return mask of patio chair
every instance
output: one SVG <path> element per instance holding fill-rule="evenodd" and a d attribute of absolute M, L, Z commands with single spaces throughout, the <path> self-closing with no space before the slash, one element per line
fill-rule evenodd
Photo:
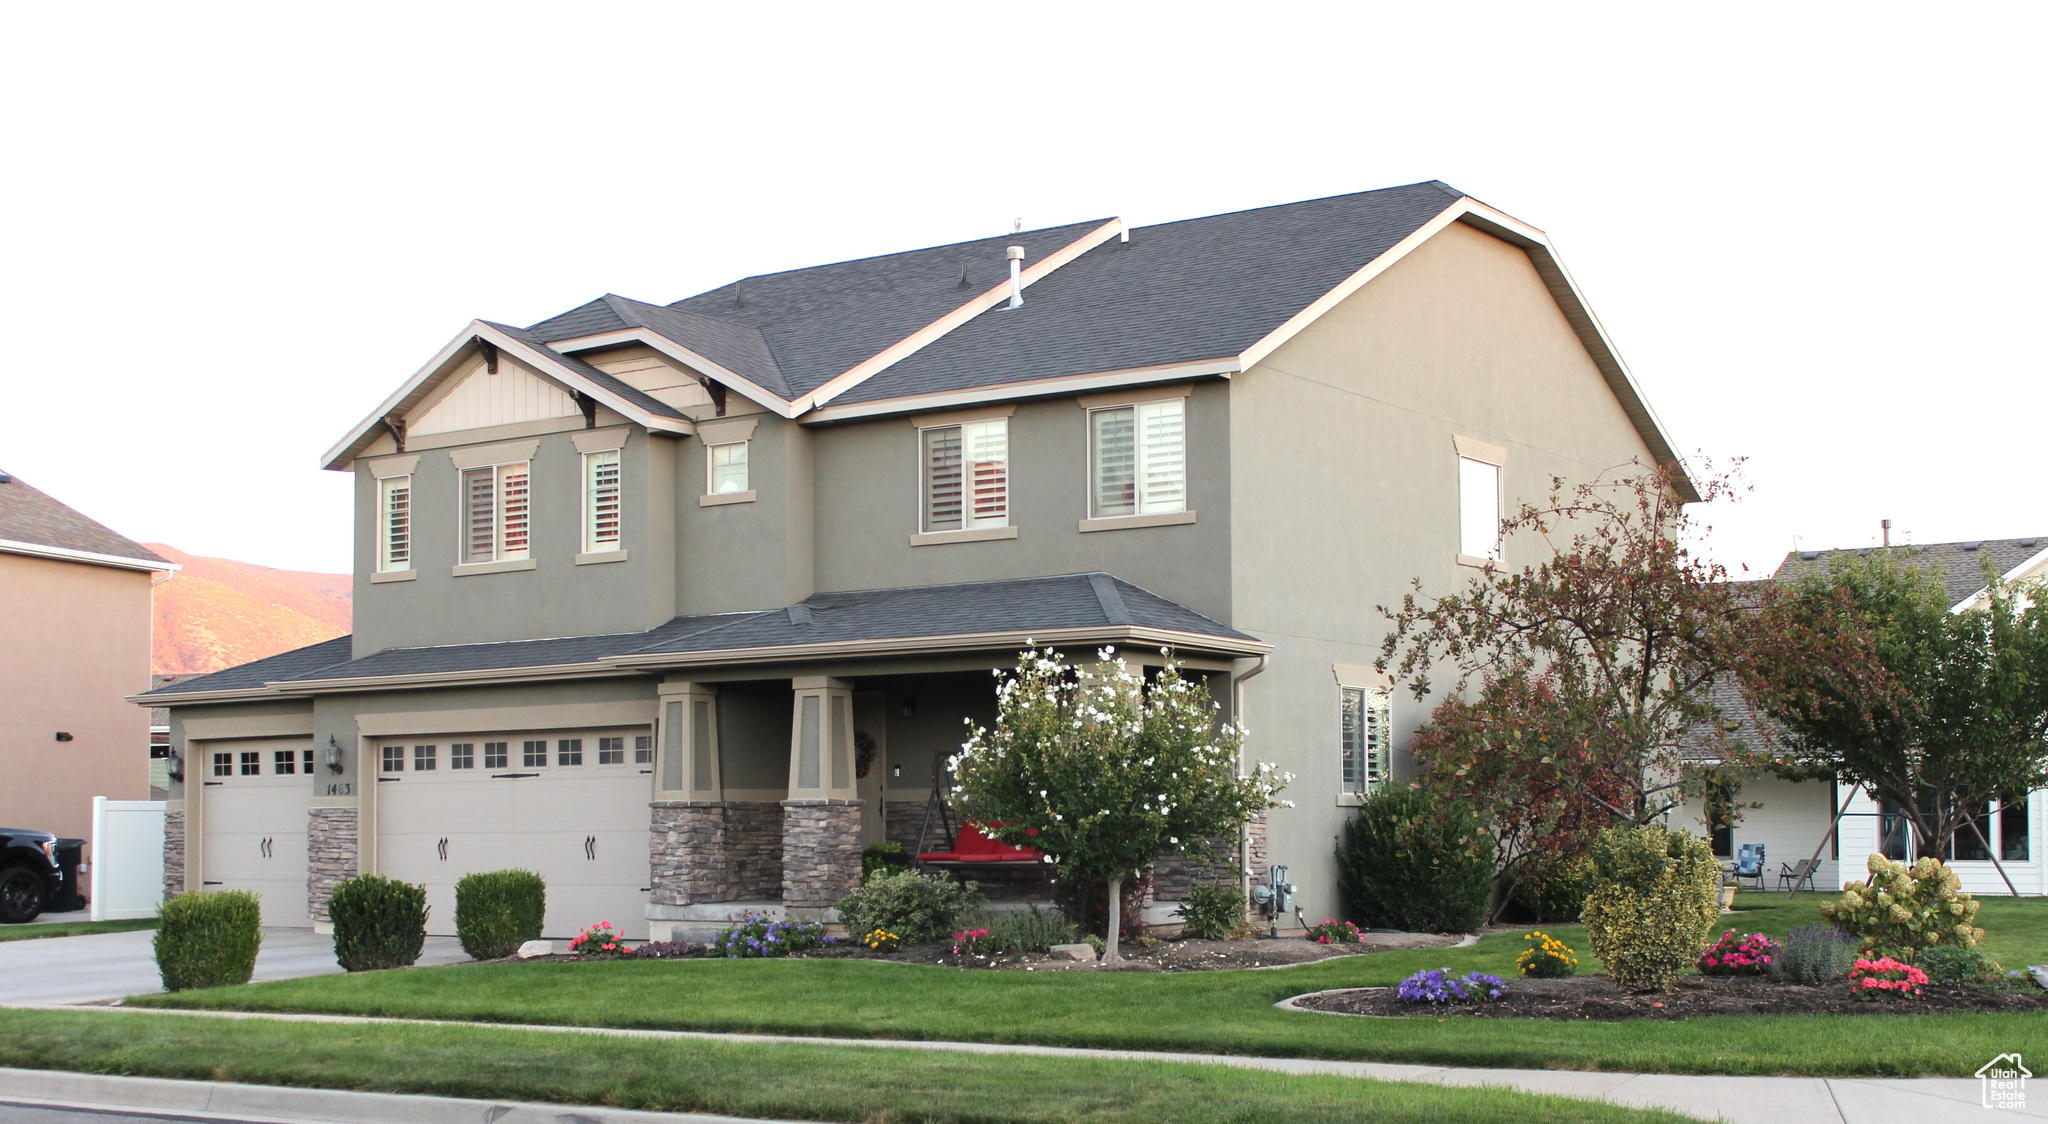
<path fill-rule="evenodd" d="M 1782 864 L 1778 877 L 1778 888 L 1782 890 L 1803 888 L 1815 891 L 1814 878 L 1818 864 L 1816 860 L 1804 859 L 1790 865 Z"/>
<path fill-rule="evenodd" d="M 1738 884 L 1745 880 L 1753 880 L 1755 884 L 1754 888 L 1760 891 L 1764 888 L 1765 869 L 1765 844 L 1744 844 L 1739 847 L 1734 876 Z"/>

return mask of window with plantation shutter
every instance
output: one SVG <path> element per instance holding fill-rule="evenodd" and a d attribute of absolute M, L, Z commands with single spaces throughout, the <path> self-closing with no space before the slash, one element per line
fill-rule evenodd
<path fill-rule="evenodd" d="M 1343 686 L 1340 739 L 1342 792 L 1363 795 L 1380 787 L 1389 775 L 1390 694 L 1384 690 Z"/>
<path fill-rule="evenodd" d="M 527 462 L 467 469 L 461 473 L 463 513 L 462 563 L 482 563 L 523 559 L 530 554 L 530 474 Z"/>
<path fill-rule="evenodd" d="M 1008 526 L 1008 492 L 1007 417 L 954 425 L 929 428 L 922 431 L 924 499 L 923 529 L 926 533 Z"/>
<path fill-rule="evenodd" d="M 396 572 L 411 569 L 410 475 L 379 479 L 379 544 L 377 568 L 381 572 Z"/>
<path fill-rule="evenodd" d="M 1091 477 L 1091 515 L 1096 518 L 1174 513 L 1187 510 L 1185 427 L 1185 399 L 1178 398 L 1096 410 L 1090 412 Z"/>
<path fill-rule="evenodd" d="M 607 552 L 621 549 L 620 455 L 618 450 L 584 454 L 584 489 L 585 527 L 583 551 L 587 553 Z"/>

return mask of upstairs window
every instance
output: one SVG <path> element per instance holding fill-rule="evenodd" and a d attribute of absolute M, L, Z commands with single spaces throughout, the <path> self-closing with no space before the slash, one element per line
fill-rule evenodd
<path fill-rule="evenodd" d="M 1007 417 L 921 430 L 924 499 L 922 530 L 927 533 L 1008 526 L 1007 484 L 1008 480 Z"/>
<path fill-rule="evenodd" d="M 1459 456 L 1460 554 L 1471 558 L 1489 560 L 1498 559 L 1501 518 L 1501 466 L 1466 456 Z"/>
<path fill-rule="evenodd" d="M 707 491 L 714 496 L 747 492 L 750 488 L 748 459 L 750 441 L 742 441 L 708 446 L 708 474 Z"/>
<path fill-rule="evenodd" d="M 620 454 L 618 449 L 584 454 L 583 461 L 585 527 L 583 549 L 584 553 L 599 553 L 619 550 L 621 545 Z"/>
<path fill-rule="evenodd" d="M 1185 400 L 1179 398 L 1094 410 L 1089 413 L 1091 457 L 1091 516 L 1097 518 L 1175 513 L 1187 510 L 1185 426 Z"/>
<path fill-rule="evenodd" d="M 397 572 L 412 569 L 411 548 L 410 502 L 411 480 L 410 475 L 385 478 L 378 481 L 379 505 L 378 547 L 377 568 L 379 572 Z"/>
<path fill-rule="evenodd" d="M 1390 774 L 1389 746 L 1390 696 L 1385 689 L 1342 687 L 1341 727 L 1340 740 L 1342 791 L 1362 795 L 1383 785 Z"/>
<path fill-rule="evenodd" d="M 463 524 L 462 563 L 481 563 L 526 559 L 530 554 L 529 525 L 530 487 L 528 462 L 464 469 L 461 474 Z"/>

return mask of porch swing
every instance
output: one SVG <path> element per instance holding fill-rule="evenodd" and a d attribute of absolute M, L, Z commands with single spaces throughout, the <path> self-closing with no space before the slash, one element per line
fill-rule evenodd
<path fill-rule="evenodd" d="M 1002 843 L 983 834 L 980 823 L 962 820 L 956 829 L 950 809 L 942 795 L 950 780 L 949 756 L 942 753 L 935 756 L 933 775 L 935 779 L 926 807 L 917 845 L 916 860 L 920 867 L 942 870 L 1038 870 L 1043 868 L 1043 854 L 1036 849 Z M 926 844 L 936 838 L 952 838 L 955 846 L 949 851 L 925 851 Z M 935 818 L 944 833 L 935 837 L 932 831 Z"/>

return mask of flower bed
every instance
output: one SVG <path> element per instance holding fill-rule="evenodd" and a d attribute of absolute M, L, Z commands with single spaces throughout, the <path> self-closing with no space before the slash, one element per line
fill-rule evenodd
<path fill-rule="evenodd" d="M 1607 977 L 1587 976 L 1563 979 L 1518 978 L 1500 999 L 1483 1003 L 1419 1003 L 1401 1000 L 1395 987 L 1352 989 L 1297 998 L 1292 1005 L 1303 1010 L 1364 1015 L 1588 1020 L 1673 1019 L 1719 1015 L 1791 1014 L 1887 1015 L 1945 1011 L 2048 1012 L 2048 991 L 1924 986 L 1918 995 L 1905 1001 L 1873 1002 L 1858 998 L 1845 981 L 1816 987 L 1777 983 L 1760 976 L 1680 977 L 1671 992 L 1638 994 L 1616 987 Z"/>
<path fill-rule="evenodd" d="M 1505 993 L 1503 981 L 1497 976 L 1471 971 L 1463 977 L 1452 977 L 1449 968 L 1420 971 L 1402 981 L 1396 990 L 1397 998 L 1403 1002 L 1421 1004 L 1481 1004 L 1500 1000 Z"/>
<path fill-rule="evenodd" d="M 1739 935 L 1730 929 L 1698 959 L 1696 967 L 1701 974 L 1711 976 L 1766 975 L 1781 950 L 1779 943 L 1762 933 Z"/>

